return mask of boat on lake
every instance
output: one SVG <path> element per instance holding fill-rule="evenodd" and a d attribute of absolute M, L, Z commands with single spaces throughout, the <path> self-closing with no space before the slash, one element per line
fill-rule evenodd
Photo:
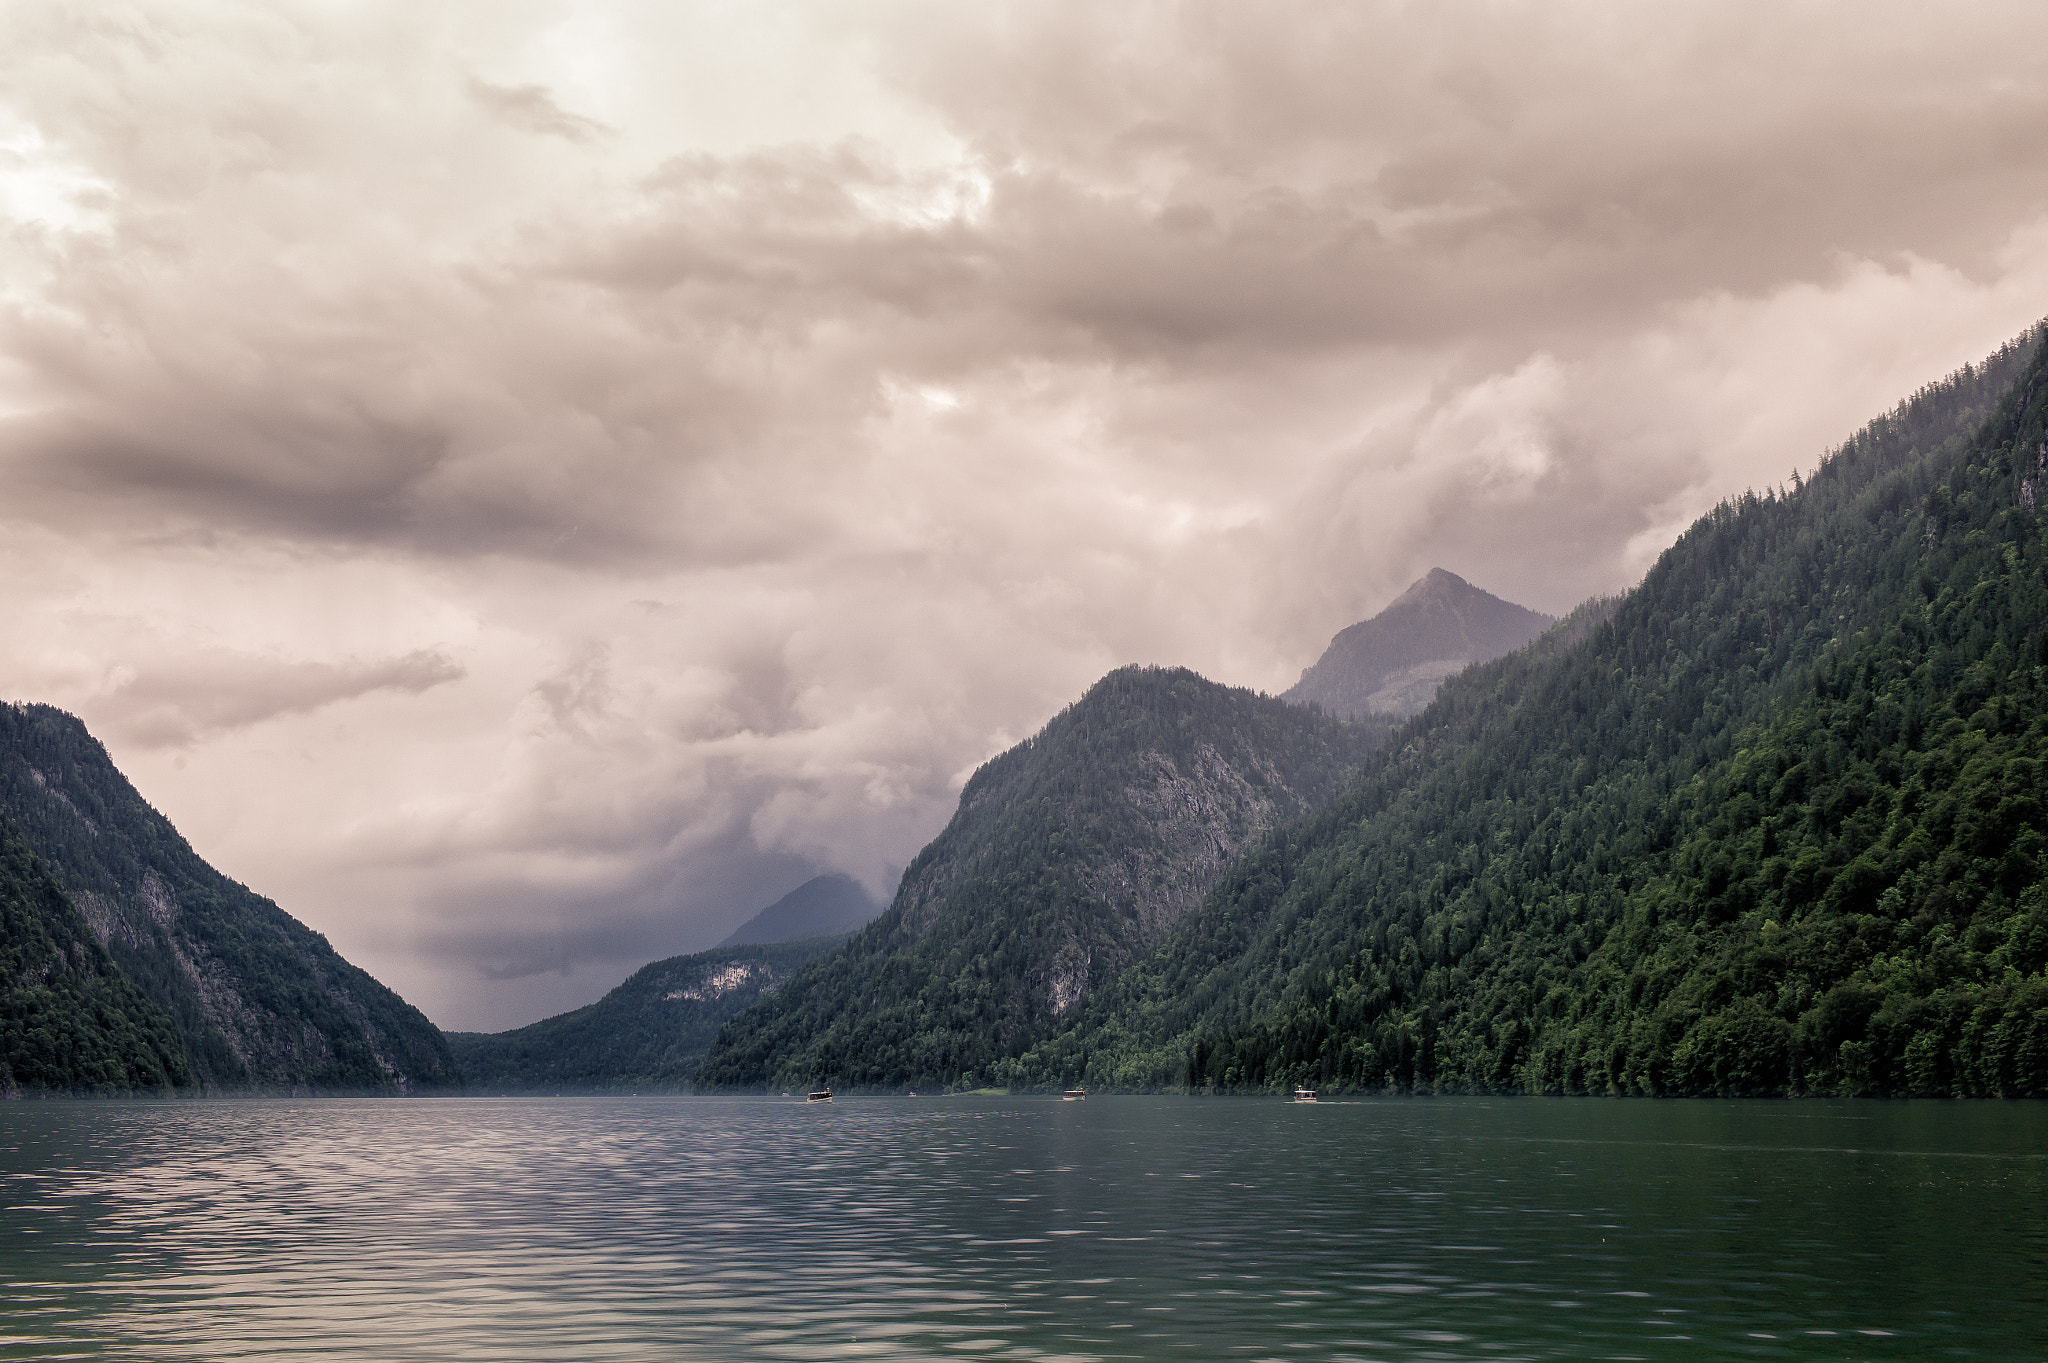
<path fill-rule="evenodd" d="M 1293 1101 L 1299 1103 L 1314 1103 L 1318 1101 L 1317 1092 L 1298 1085 L 1293 1094 Z"/>
<path fill-rule="evenodd" d="M 1084 1089 L 1076 1088 L 1065 1091 L 1062 1096 L 1064 1101 L 1078 1101 L 1085 1100 L 1087 1095 Z"/>
<path fill-rule="evenodd" d="M 805 1101 L 812 1103 L 833 1101 L 833 1095 L 829 1089 L 809 1092 Z"/>

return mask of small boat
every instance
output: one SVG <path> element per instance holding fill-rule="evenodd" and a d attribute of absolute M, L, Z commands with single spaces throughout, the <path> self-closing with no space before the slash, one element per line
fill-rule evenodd
<path fill-rule="evenodd" d="M 1084 1089 L 1077 1088 L 1063 1091 L 1063 1101 L 1078 1101 L 1085 1100 L 1087 1095 Z"/>
<path fill-rule="evenodd" d="M 829 1089 L 808 1092 L 806 1101 L 812 1103 L 833 1101 L 833 1095 Z"/>
<path fill-rule="evenodd" d="M 1316 1091 L 1297 1086 L 1293 1095 L 1293 1101 L 1299 1103 L 1314 1103 L 1318 1101 Z"/>

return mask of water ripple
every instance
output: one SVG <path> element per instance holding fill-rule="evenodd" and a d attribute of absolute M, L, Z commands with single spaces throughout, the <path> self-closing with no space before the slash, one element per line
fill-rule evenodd
<path fill-rule="evenodd" d="M 683 1361 L 993 1359 L 1056 1363 L 1118 1359 L 1887 1359 L 1941 1355 L 2038 1363 L 2036 1303 L 2048 1300 L 2048 1128 L 2041 1105 L 1663 1104 L 1393 1100 L 1301 1108 L 1274 1102 L 1096 1098 L 1084 1105 L 985 1099 L 844 1101 L 829 1108 L 764 1100 L 517 1100 L 11 1105 L 0 1117 L 0 1358 Z M 1818 1115 L 1856 1118 L 1858 1149 L 1815 1148 L 1797 1124 Z"/>

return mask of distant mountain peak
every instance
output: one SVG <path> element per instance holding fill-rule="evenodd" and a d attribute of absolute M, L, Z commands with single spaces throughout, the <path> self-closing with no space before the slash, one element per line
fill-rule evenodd
<path fill-rule="evenodd" d="M 878 915 L 882 909 L 859 882 L 846 874 L 834 872 L 813 878 L 765 908 L 720 943 L 721 948 L 752 944 L 772 944 L 853 932 Z"/>
<path fill-rule="evenodd" d="M 1433 567 L 1398 596 L 1381 613 L 1381 617 L 1396 611 L 1437 604 L 1470 603 L 1490 603 L 1519 610 L 1523 609 L 1475 586 L 1460 576 L 1440 567 Z"/>
<path fill-rule="evenodd" d="M 1431 597 L 1446 597 L 1462 589 L 1466 591 L 1480 591 L 1463 578 L 1441 567 L 1432 567 L 1425 575 L 1414 583 L 1391 604 L 1396 605 Z"/>
<path fill-rule="evenodd" d="M 1340 630 L 1322 656 L 1282 698 L 1296 703 L 1313 704 L 1347 719 L 1369 714 L 1409 715 L 1425 707 L 1444 678 L 1473 663 L 1497 657 L 1522 646 L 1556 622 L 1554 618 L 1503 600 L 1440 567 L 1434 567 L 1374 617 Z"/>

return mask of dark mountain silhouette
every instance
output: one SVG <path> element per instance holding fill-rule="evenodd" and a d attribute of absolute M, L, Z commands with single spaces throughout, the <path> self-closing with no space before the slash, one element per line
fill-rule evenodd
<path fill-rule="evenodd" d="M 839 872 L 813 878 L 765 908 L 720 943 L 720 947 L 786 942 L 847 934 L 863 926 L 882 910 L 859 882 Z"/>
<path fill-rule="evenodd" d="M 1553 618 L 1500 599 L 1441 568 L 1434 568 L 1380 613 L 1339 632 L 1320 658 L 1282 698 L 1291 702 L 1316 705 L 1339 717 L 1354 718 L 1367 714 L 1406 716 L 1420 712 L 1432 699 L 1443 679 L 1471 664 L 1494 659 L 1524 645 L 1555 623 Z"/>

